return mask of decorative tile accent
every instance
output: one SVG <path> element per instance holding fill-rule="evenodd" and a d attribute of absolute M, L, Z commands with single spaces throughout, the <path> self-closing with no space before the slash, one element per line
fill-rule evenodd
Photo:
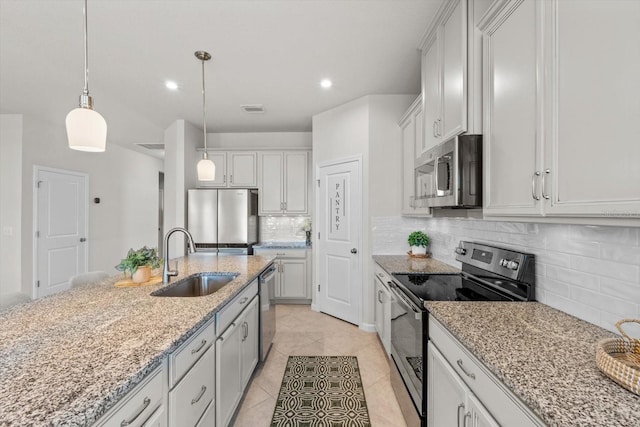
<path fill-rule="evenodd" d="M 631 227 L 620 227 L 504 222 L 472 219 L 388 217 L 374 217 L 372 234 L 373 254 L 404 254 L 409 249 L 406 239 L 410 232 L 417 230 L 425 231 L 431 238 L 431 251 L 434 258 L 460 268 L 460 263 L 455 260 L 454 249 L 460 240 L 469 240 L 526 251 L 536 255 L 536 300 L 615 332 L 614 320 L 629 316 L 640 317 L 640 229 Z"/>

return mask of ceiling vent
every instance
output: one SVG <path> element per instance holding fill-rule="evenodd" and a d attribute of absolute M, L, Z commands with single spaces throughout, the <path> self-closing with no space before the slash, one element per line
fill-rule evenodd
<path fill-rule="evenodd" d="M 263 105 L 259 104 L 255 104 L 253 105 L 242 105 L 240 106 L 242 111 L 249 114 L 261 114 L 265 113 Z"/>
<path fill-rule="evenodd" d="M 164 150 L 165 146 L 164 143 L 135 143 L 137 146 L 145 148 L 149 150 Z"/>

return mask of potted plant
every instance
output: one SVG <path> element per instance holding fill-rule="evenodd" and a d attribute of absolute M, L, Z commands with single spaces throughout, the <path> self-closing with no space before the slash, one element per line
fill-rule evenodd
<path fill-rule="evenodd" d="M 156 248 L 149 248 L 145 246 L 137 250 L 130 249 L 127 254 L 126 258 L 122 259 L 120 263 L 115 268 L 120 271 L 124 272 L 125 276 L 129 273 L 133 282 L 138 283 L 142 283 L 148 281 L 151 276 L 151 269 L 157 268 L 162 265 L 162 261 L 158 255 Z"/>
<path fill-rule="evenodd" d="M 413 231 L 408 237 L 408 242 L 411 247 L 411 253 L 414 255 L 426 255 L 427 246 L 429 245 L 430 241 L 429 237 L 425 233 L 421 231 Z"/>

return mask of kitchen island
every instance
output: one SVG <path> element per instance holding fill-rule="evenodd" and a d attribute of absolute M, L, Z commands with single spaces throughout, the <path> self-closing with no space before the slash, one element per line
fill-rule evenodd
<path fill-rule="evenodd" d="M 426 302 L 425 307 L 455 338 L 520 399 L 548 426 L 637 427 L 640 423 L 640 397 L 619 386 L 599 371 L 595 362 L 596 343 L 601 339 L 617 336 L 599 327 L 537 302 Z"/>
<path fill-rule="evenodd" d="M 157 297 L 149 295 L 164 285 L 158 285 L 130 288 L 117 288 L 112 285 L 123 276 L 114 276 L 100 282 L 80 287 L 12 308 L 0 314 L 0 425 L 91 425 L 158 366 L 173 352 L 249 284 L 273 261 L 273 257 L 255 256 L 216 256 L 212 254 L 194 254 L 177 260 L 179 275 L 170 280 L 174 283 L 183 278 L 199 272 L 232 272 L 240 274 L 220 290 L 208 296 L 185 298 Z"/>

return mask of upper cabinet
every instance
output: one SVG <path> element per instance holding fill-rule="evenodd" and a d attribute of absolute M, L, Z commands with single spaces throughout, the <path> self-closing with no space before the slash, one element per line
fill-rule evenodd
<path fill-rule="evenodd" d="M 637 219 L 640 214 L 640 145 L 634 139 L 636 121 L 640 114 L 640 48 L 640 2 L 621 0 L 595 0 L 587 2 L 515 0 L 495 2 L 481 24 L 484 35 L 484 100 L 485 216 L 599 217 Z"/>
<path fill-rule="evenodd" d="M 283 152 L 263 152 L 259 154 L 259 215 L 303 215 L 308 214 L 308 199 L 309 169 L 308 165 L 309 151 L 285 151 Z"/>
<path fill-rule="evenodd" d="M 417 216 L 426 216 L 430 214 L 430 208 L 417 208 L 415 201 L 416 193 L 420 191 L 416 181 L 415 170 L 415 165 L 416 153 L 422 149 L 422 145 L 425 140 L 423 137 L 423 129 L 424 121 L 422 96 L 419 96 L 409 108 L 400 121 L 399 124 L 402 134 L 402 163 L 401 168 L 402 178 L 402 215 Z"/>
<path fill-rule="evenodd" d="M 467 60 L 476 46 L 469 30 L 469 23 L 473 23 L 473 7 L 468 8 L 467 0 L 450 0 L 444 2 L 428 31 L 422 47 L 422 85 L 424 117 L 424 137 L 421 145 L 416 152 L 417 157 L 439 143 L 449 139 L 454 136 L 470 131 L 479 133 L 480 129 L 468 129 L 468 117 L 473 107 L 468 96 L 470 77 L 480 76 L 473 68 L 475 62 Z"/>
<path fill-rule="evenodd" d="M 209 157 L 214 163 L 216 167 L 215 181 L 198 181 L 198 186 L 202 187 L 257 188 L 257 152 L 236 151 L 230 151 L 228 152 L 209 152 Z"/>

